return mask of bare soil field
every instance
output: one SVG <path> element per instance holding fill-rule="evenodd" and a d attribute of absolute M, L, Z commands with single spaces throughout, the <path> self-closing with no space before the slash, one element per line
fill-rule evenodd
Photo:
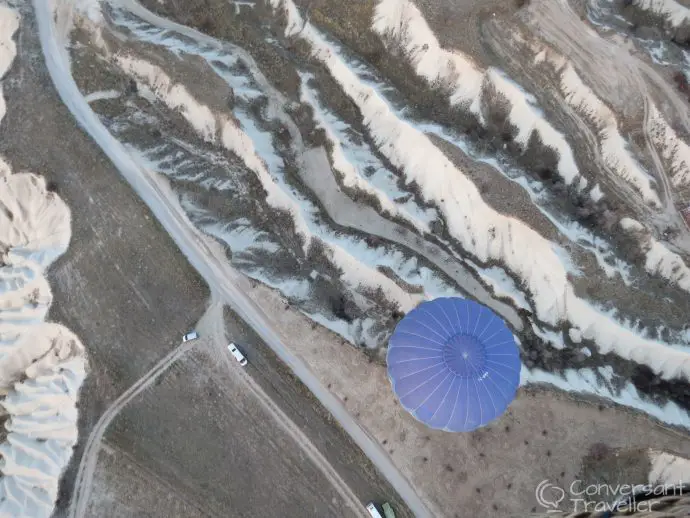
<path fill-rule="evenodd" d="M 176 491 L 152 472 L 144 469 L 141 464 L 121 450 L 105 442 L 99 454 L 98 468 L 95 475 L 92 497 L 88 511 L 89 516 L 136 518 L 144 516 L 152 518 L 183 517 L 194 518 L 208 516 L 192 502 L 185 501 L 183 495 Z"/>
<path fill-rule="evenodd" d="M 330 515 L 355 516 L 361 515 L 347 507 L 342 498 L 304 455 L 300 448 L 245 387 L 245 383 L 237 376 L 238 364 L 223 373 L 224 363 L 216 364 L 215 359 L 198 349 L 174 364 L 160 379 L 159 383 L 131 402 L 115 420 L 106 436 L 108 440 L 167 483 L 175 493 L 194 503 L 208 516 L 299 515 L 305 512 L 313 516 Z"/>

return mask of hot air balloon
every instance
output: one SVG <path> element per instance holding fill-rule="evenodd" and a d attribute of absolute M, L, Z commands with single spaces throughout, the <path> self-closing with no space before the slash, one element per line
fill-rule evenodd
<path fill-rule="evenodd" d="M 455 432 L 470 431 L 485 425 L 502 414 L 514 398 L 519 384 L 521 363 L 517 346 L 513 335 L 501 318 L 488 308 L 475 302 L 459 298 L 441 298 L 422 303 L 406 315 L 399 323 L 390 339 L 387 355 L 388 374 L 394 390 L 403 407 L 419 420 L 432 428 Z"/>

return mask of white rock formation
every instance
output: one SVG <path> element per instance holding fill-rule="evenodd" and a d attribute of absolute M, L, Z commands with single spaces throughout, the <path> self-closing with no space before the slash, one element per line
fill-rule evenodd
<path fill-rule="evenodd" d="M 62 200 L 47 189 L 43 177 L 30 173 L 13 174 L 8 166 L 0 157 L 0 397 L 0 407 L 7 417 L 5 424 L 7 438 L 0 446 L 0 518 L 48 517 L 52 514 L 57 496 L 59 479 L 70 458 L 77 439 L 77 395 L 85 376 L 86 363 L 84 349 L 78 338 L 60 324 L 43 323 L 53 297 L 44 274 L 47 267 L 66 250 L 70 239 L 70 212 Z M 0 3 L 0 79 L 4 76 L 16 54 L 13 37 L 20 20 L 16 12 Z M 5 112 L 5 103 L 0 90 L 0 120 Z"/>
<path fill-rule="evenodd" d="M 653 104 L 650 108 L 651 128 L 650 134 L 654 144 L 660 151 L 664 164 L 668 169 L 672 184 L 676 187 L 690 187 L 690 146 L 682 140 L 664 118 L 658 109 Z"/>
<path fill-rule="evenodd" d="M 582 189 L 587 185 L 586 179 L 580 175 L 572 150 L 564 135 L 553 127 L 544 117 L 533 96 L 524 90 L 499 70 L 494 68 L 482 69 L 473 62 L 470 57 L 456 50 L 447 50 L 441 47 L 435 35 L 417 7 L 409 0 L 380 0 L 377 5 L 374 18 L 373 29 L 379 34 L 397 42 L 406 52 L 417 74 L 431 82 L 440 81 L 451 88 L 451 103 L 466 106 L 481 119 L 480 106 L 493 101 L 486 98 L 486 92 L 493 90 L 507 101 L 510 107 L 508 118 L 518 131 L 515 141 L 526 146 L 533 132 L 537 134 L 543 143 L 558 153 L 558 173 L 568 185 L 577 179 Z"/>
<path fill-rule="evenodd" d="M 643 240 L 641 246 L 645 254 L 645 270 L 652 275 L 660 276 L 675 285 L 686 291 L 690 292 L 690 269 L 685 263 L 682 257 L 668 249 L 665 245 L 657 240 L 648 233 L 643 225 L 637 221 L 630 218 L 623 218 L 619 223 L 622 228 L 629 232 L 639 234 Z"/>
<path fill-rule="evenodd" d="M 662 451 L 650 450 L 649 455 L 651 466 L 651 470 L 649 474 L 649 483 L 653 485 L 665 485 L 663 484 L 677 485 L 690 483 L 690 460 L 667 453 Z"/>
<path fill-rule="evenodd" d="M 690 9 L 675 0 L 634 0 L 633 3 L 638 8 L 663 17 L 671 27 L 676 28 L 690 21 Z"/>

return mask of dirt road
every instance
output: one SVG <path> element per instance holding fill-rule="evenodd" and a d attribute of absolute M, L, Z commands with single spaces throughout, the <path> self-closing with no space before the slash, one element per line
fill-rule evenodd
<path fill-rule="evenodd" d="M 93 483 L 103 439 L 108 427 L 126 405 L 155 382 L 174 363 L 194 347 L 206 347 L 217 352 L 218 362 L 224 364 L 232 376 L 239 377 L 246 388 L 245 392 L 251 394 L 274 420 L 277 426 L 299 445 L 302 451 L 340 495 L 354 516 L 366 516 L 360 500 L 347 485 L 328 461 L 314 445 L 269 396 L 245 369 L 240 368 L 224 348 L 227 341 L 223 319 L 223 304 L 215 298 L 197 327 L 201 332 L 201 338 L 194 341 L 183 343 L 163 358 L 114 402 L 101 417 L 91 432 L 85 446 L 75 481 L 75 487 L 69 513 L 70 518 L 82 518 L 87 515 Z"/>

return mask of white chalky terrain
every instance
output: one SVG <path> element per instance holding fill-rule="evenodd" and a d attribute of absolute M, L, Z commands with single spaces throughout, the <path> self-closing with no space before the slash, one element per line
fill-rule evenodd
<path fill-rule="evenodd" d="M 8 165 L 0 160 L 0 293 L 0 406 L 8 418 L 4 426 L 7 432 L 0 448 L 0 517 L 31 518 L 50 517 L 57 497 L 59 479 L 72 455 L 72 450 L 77 440 L 77 402 L 79 389 L 86 375 L 85 351 L 78 338 L 63 326 L 43 322 L 52 301 L 51 291 L 45 277 L 45 271 L 55 259 L 66 251 L 70 238 L 70 211 L 56 194 L 48 191 L 44 179 L 32 173 L 12 173 Z M 20 23 L 16 12 L 0 4 L 0 80 L 8 69 L 16 52 L 12 38 Z M 4 114 L 4 100 L 0 93 L 0 120 Z"/>
<path fill-rule="evenodd" d="M 577 180 L 583 189 L 588 183 L 580 174 L 571 149 L 564 135 L 555 129 L 543 117 L 533 98 L 497 69 L 482 70 L 468 57 L 457 51 L 444 50 L 439 44 L 434 34 L 415 5 L 407 0 L 383 0 L 378 3 L 373 24 L 373 30 L 399 44 L 406 50 L 417 73 L 431 82 L 440 79 L 452 87 L 451 103 L 469 106 L 472 112 L 479 114 L 482 103 L 490 102 L 483 97 L 486 90 L 492 88 L 506 99 L 510 105 L 509 120 L 518 129 L 517 142 L 526 145 L 533 131 L 537 132 L 543 143 L 557 151 L 559 156 L 558 171 L 568 185 Z"/>
<path fill-rule="evenodd" d="M 673 486 L 690 483 L 690 460 L 667 452 L 651 450 L 648 453 L 651 463 L 651 469 L 649 475 L 649 483 L 655 485 L 662 485 L 667 484 Z"/>
<path fill-rule="evenodd" d="M 656 108 L 652 106 L 651 115 L 652 132 L 651 136 L 656 146 L 660 149 L 661 155 L 665 162 L 666 167 L 668 167 L 672 183 L 675 187 L 690 187 L 690 146 L 681 139 Z"/>
<path fill-rule="evenodd" d="M 690 9 L 684 5 L 675 0 L 633 0 L 632 4 L 642 10 L 650 12 L 665 18 L 672 27 L 678 27 L 690 21 Z"/>
<path fill-rule="evenodd" d="M 671 251 L 662 243 L 650 236 L 645 236 L 645 227 L 638 222 L 629 218 L 623 218 L 620 223 L 621 227 L 627 231 L 637 233 L 638 236 L 644 236 L 642 248 L 645 250 L 645 267 L 648 272 L 653 275 L 657 275 L 677 285 L 684 290 L 690 292 L 690 269 L 681 256 Z"/>
<path fill-rule="evenodd" d="M 614 113 L 583 81 L 578 73 L 567 59 L 552 51 L 542 50 L 536 54 L 534 62 L 538 64 L 542 62 L 548 62 L 560 77 L 560 90 L 566 102 L 594 127 L 598 137 L 600 151 L 606 165 L 625 181 L 630 183 L 633 188 L 639 193 L 645 202 L 656 208 L 661 208 L 661 202 L 655 190 L 654 183 L 651 177 L 631 154 L 629 145 L 619 131 L 618 122 Z"/>

